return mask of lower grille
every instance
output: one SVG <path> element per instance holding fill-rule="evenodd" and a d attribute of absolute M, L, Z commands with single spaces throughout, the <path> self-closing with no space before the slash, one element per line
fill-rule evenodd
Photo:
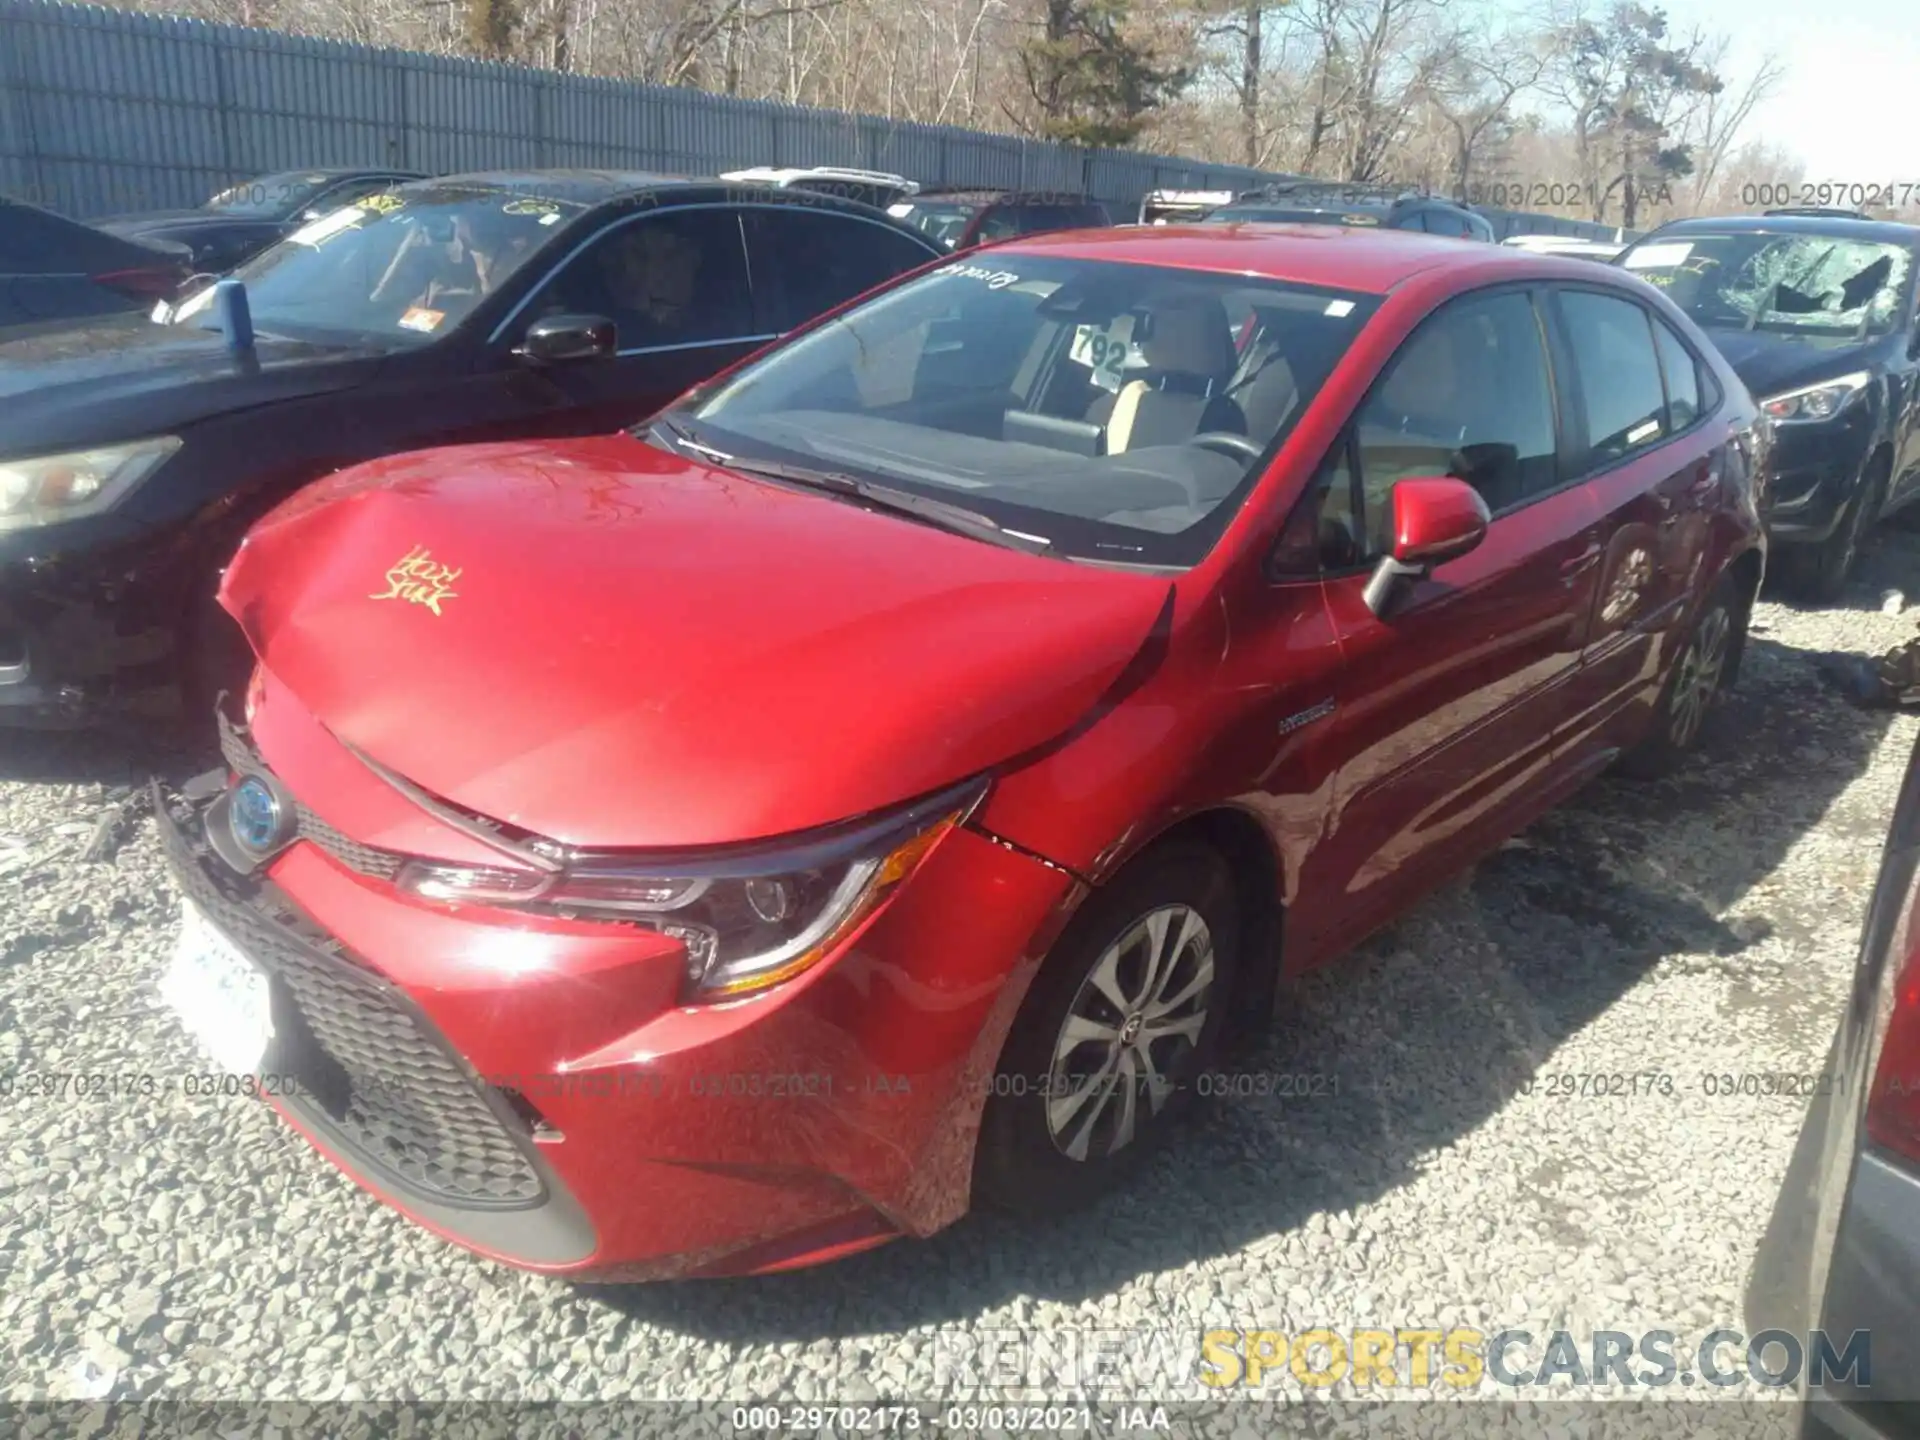
<path fill-rule="evenodd" d="M 244 880 L 194 841 L 198 817 L 171 812 L 165 797 L 156 796 L 155 813 L 173 871 L 189 898 L 244 952 L 273 977 L 275 1039 L 263 1069 L 290 1080 L 287 1108 L 342 1153 L 398 1188 L 463 1209 L 521 1209 L 542 1204 L 546 1186 L 524 1147 L 528 1125 L 505 1096 L 488 1091 L 459 1061 L 426 1017 L 405 995 L 318 928 L 269 880 Z"/>
<path fill-rule="evenodd" d="M 304 803 L 296 802 L 297 837 L 317 846 L 343 866 L 364 876 L 391 881 L 405 863 L 405 858 L 394 852 L 363 844 L 348 837 L 314 813 Z M 265 772 L 265 764 L 244 732 L 221 713 L 218 717 L 223 757 L 230 768 L 241 773 Z"/>

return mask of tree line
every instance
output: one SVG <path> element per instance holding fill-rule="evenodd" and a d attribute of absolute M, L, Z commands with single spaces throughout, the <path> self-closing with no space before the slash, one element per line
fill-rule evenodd
<path fill-rule="evenodd" d="M 1494 0 L 130 0 L 136 7 L 408 48 L 1091 145 L 1139 148 L 1333 180 L 1418 187 L 1485 205 L 1550 212 L 1638 229 L 1684 214 L 1748 211 L 1812 200 L 1801 164 L 1752 130 L 1753 111 L 1782 83 L 1786 65 L 1772 54 L 1738 68 L 1728 33 L 1676 26 L 1659 6 L 1631 0 L 1540 0 L 1529 9 Z M 1861 209 L 1861 195 L 1829 199 Z"/>

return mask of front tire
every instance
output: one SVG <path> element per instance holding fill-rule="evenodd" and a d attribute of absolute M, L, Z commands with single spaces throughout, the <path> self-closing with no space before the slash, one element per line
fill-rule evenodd
<path fill-rule="evenodd" d="M 987 1203 L 1015 1213 L 1043 1214 L 1080 1206 L 1117 1185 L 1166 1139 L 1193 1107 L 1196 1080 L 1217 1051 L 1237 970 L 1240 925 L 1232 876 L 1218 852 L 1197 843 L 1174 841 L 1142 854 L 1084 905 L 1043 965 L 1009 1034 L 984 1113 L 975 1167 L 975 1194 Z"/>
<path fill-rule="evenodd" d="M 1738 648 L 1747 609 L 1731 576 L 1723 574 L 1698 614 L 1681 652 L 1672 665 L 1648 735 L 1618 761 L 1620 772 L 1634 778 L 1649 779 L 1668 775 L 1697 747 L 1712 707 L 1718 699 L 1732 657 Z"/>
<path fill-rule="evenodd" d="M 1841 600 L 1867 534 L 1877 518 L 1882 501 L 1883 469 L 1877 457 L 1863 473 L 1833 532 L 1820 543 L 1789 548 L 1785 557 L 1792 584 L 1805 598 L 1825 605 Z"/>

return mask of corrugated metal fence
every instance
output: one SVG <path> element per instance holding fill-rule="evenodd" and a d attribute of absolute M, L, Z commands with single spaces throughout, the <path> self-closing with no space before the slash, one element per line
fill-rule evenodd
<path fill-rule="evenodd" d="M 0 191 L 83 218 L 123 211 L 194 206 L 234 181 L 283 170 L 336 165 L 390 165 L 434 174 L 513 167 L 601 167 L 699 174 L 752 165 L 848 165 L 902 173 L 927 185 L 962 184 L 1087 192 L 1127 214 L 1150 188 L 1242 189 L 1273 177 L 1259 171 L 1125 151 L 1085 150 L 1008 136 L 358 45 L 205 22 L 39 0 L 0 0 Z M 1536 232 L 1608 237 L 1606 227 L 1552 217 L 1483 209 L 1500 236 Z"/>
<path fill-rule="evenodd" d="M 234 26 L 35 0 L 0 0 L 0 191 L 82 217 L 129 210 L 196 205 L 228 182 L 280 170 L 329 165 L 392 165 L 434 173 L 500 168 L 587 166 L 702 174 L 755 164 L 848 165 L 899 172 L 927 184 L 972 184 L 1081 191 L 1130 207 L 1152 187 L 1241 189 L 1264 178 L 1256 171 L 1127 152 L 1088 151 L 1005 136 L 488 63 L 374 48 Z"/>

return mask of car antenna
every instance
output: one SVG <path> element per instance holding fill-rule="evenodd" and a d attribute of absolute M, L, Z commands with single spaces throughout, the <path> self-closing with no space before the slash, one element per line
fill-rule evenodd
<path fill-rule="evenodd" d="M 216 283 L 213 299 L 213 307 L 218 324 L 225 337 L 229 351 L 237 359 L 252 357 L 254 350 L 254 335 L 247 293 L 243 282 L 229 277 Z"/>

